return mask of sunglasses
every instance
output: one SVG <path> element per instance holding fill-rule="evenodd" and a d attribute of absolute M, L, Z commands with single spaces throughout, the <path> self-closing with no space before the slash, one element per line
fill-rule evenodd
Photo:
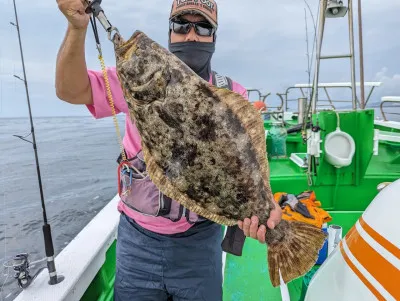
<path fill-rule="evenodd" d="M 181 34 L 188 34 L 192 27 L 194 27 L 196 34 L 200 36 L 205 36 L 209 37 L 213 35 L 215 33 L 215 29 L 210 23 L 203 21 L 195 22 L 191 22 L 184 20 L 180 20 L 176 19 L 170 21 L 170 28 L 174 33 Z"/>

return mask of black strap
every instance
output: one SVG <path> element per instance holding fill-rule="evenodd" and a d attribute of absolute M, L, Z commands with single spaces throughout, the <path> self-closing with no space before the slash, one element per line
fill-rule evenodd
<path fill-rule="evenodd" d="M 125 156 L 127 159 L 127 161 L 132 161 L 136 159 L 141 151 L 138 152 L 135 156 L 131 158 L 127 158 L 127 154 L 125 150 L 125 148 L 123 151 L 125 155 Z M 120 153 L 116 161 L 117 161 L 117 162 L 119 165 L 122 161 L 122 153 Z"/>
<path fill-rule="evenodd" d="M 246 237 L 241 229 L 236 225 L 237 226 L 228 226 L 226 234 L 221 245 L 222 246 L 222 250 L 226 252 L 237 256 L 241 256 Z"/>
<path fill-rule="evenodd" d="M 232 80 L 228 77 L 220 75 L 216 72 L 214 71 L 212 71 L 212 84 L 220 88 L 225 88 L 231 90 L 233 89 L 233 85 Z"/>
<path fill-rule="evenodd" d="M 122 153 L 120 153 L 116 161 L 117 161 L 117 162 L 119 165 L 122 161 Z M 131 160 L 135 159 L 135 156 L 134 158 L 126 159 L 129 161 L 133 161 Z M 125 155 L 126 158 L 127 156 L 125 149 L 123 151 Z"/>

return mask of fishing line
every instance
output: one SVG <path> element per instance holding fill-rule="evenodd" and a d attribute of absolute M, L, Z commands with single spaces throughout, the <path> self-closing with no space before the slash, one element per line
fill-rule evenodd
<path fill-rule="evenodd" d="M 313 57 L 316 44 L 317 31 L 317 27 L 315 19 L 309 4 L 306 0 L 304 0 L 304 1 L 307 6 L 311 16 L 313 22 L 314 32 L 314 38 L 312 52 L 311 57 Z M 309 70 L 313 69 L 312 68 L 312 63 L 313 61 L 311 59 L 311 64 L 309 66 Z M 317 13 L 318 17 L 319 15 L 320 2 L 319 4 Z M 318 19 L 317 20 L 318 22 Z M 308 36 L 308 33 L 307 34 Z"/>
<path fill-rule="evenodd" d="M 309 119 L 309 115 L 311 110 L 312 102 L 310 98 L 305 114 L 304 113 L 303 130 L 303 140 L 306 140 L 306 127 L 307 121 L 312 118 L 310 117 Z M 311 56 L 312 58 L 314 55 L 314 51 L 316 46 L 317 40 L 317 29 L 316 25 L 315 20 L 310 7 L 307 1 L 305 0 L 304 1 L 309 9 L 311 15 L 313 20 L 314 26 L 314 37 L 313 48 Z M 320 1 L 318 5 L 317 18 L 317 22 L 319 22 L 319 13 L 321 8 L 320 5 Z M 313 86 L 311 89 L 311 92 L 314 93 L 314 90 L 319 88 L 317 86 L 317 88 Z M 311 61 L 310 70 L 312 69 L 313 61 L 312 59 Z"/>

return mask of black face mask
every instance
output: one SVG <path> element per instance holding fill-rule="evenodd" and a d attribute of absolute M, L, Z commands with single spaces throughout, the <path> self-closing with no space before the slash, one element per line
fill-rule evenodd
<path fill-rule="evenodd" d="M 215 50 L 215 42 L 187 42 L 171 43 L 169 40 L 169 51 L 174 54 L 187 65 L 197 74 L 205 80 L 208 81 L 210 77 L 211 71 L 211 60 Z"/>

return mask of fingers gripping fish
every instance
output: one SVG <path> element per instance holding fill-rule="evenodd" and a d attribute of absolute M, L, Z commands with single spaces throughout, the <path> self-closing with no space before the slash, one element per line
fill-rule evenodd
<path fill-rule="evenodd" d="M 150 178 L 164 194 L 177 201 L 190 210 L 217 223 L 229 226 L 254 215 L 258 216 L 260 223 L 265 225 L 274 204 L 269 179 L 269 166 L 266 154 L 265 134 L 262 120 L 254 107 L 240 95 L 225 89 L 217 88 L 202 79 L 174 55 L 152 40 L 142 32 L 136 31 L 128 41 L 124 41 L 118 33 L 113 38 L 116 57 L 116 68 L 129 109 L 131 119 L 136 125 L 141 136 L 143 152 Z M 267 227 L 266 240 L 268 248 L 267 254 L 271 283 L 277 287 L 280 283 L 279 270 L 286 283 L 305 274 L 315 264 L 326 235 L 316 227 L 303 223 L 282 221 L 272 230 Z"/>

